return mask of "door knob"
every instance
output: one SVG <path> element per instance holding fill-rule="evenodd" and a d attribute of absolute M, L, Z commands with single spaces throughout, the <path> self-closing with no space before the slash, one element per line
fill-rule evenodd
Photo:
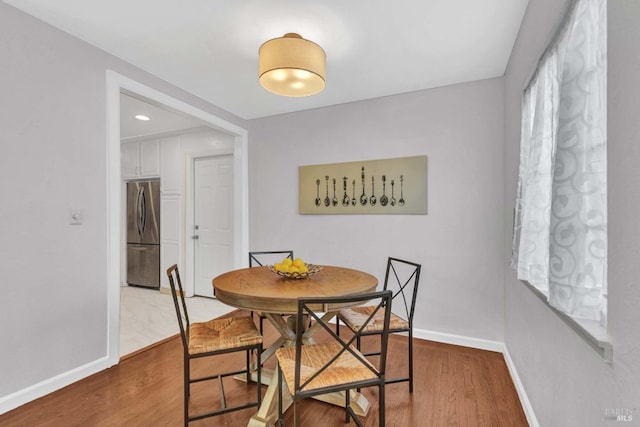
<path fill-rule="evenodd" d="M 192 238 L 196 240 L 199 239 L 199 235 L 193 235 Z"/>

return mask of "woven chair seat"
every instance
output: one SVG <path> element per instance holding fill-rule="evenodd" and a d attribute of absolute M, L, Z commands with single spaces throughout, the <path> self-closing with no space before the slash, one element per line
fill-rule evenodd
<path fill-rule="evenodd" d="M 303 390 L 311 390 L 364 380 L 375 379 L 377 370 L 365 358 L 359 351 L 352 347 L 354 351 L 360 355 L 375 372 L 368 368 L 350 353 L 345 352 L 320 374 L 309 383 Z M 301 347 L 301 384 L 321 368 L 344 347 L 335 342 L 330 344 L 305 345 Z M 276 355 L 286 383 L 290 393 L 294 394 L 295 368 L 295 347 L 285 347 L 277 350 Z"/>
<path fill-rule="evenodd" d="M 262 343 L 262 337 L 251 318 L 247 317 L 233 318 L 215 319 L 205 322 L 191 324 L 189 330 L 189 341 L 188 350 L 190 355 L 234 348 Z"/>
<path fill-rule="evenodd" d="M 376 307 L 366 306 L 359 306 L 340 310 L 339 317 L 352 331 L 359 331 L 361 327 Z M 374 317 L 364 330 L 366 332 L 378 332 L 383 330 L 384 312 L 378 311 Z M 391 313 L 389 329 L 392 330 L 406 329 L 409 327 L 409 323 L 395 314 Z"/>
<path fill-rule="evenodd" d="M 252 318 L 246 317 L 232 317 L 195 323 L 190 322 L 183 288 L 177 264 L 167 268 L 167 275 L 176 312 L 183 349 L 183 405 L 184 427 L 188 427 L 190 422 L 246 409 L 252 407 L 259 407 L 262 402 L 262 371 L 261 354 L 263 350 L 263 345 L 262 337 L 253 322 Z M 255 354 L 256 368 L 256 400 L 235 402 L 231 405 L 227 405 L 224 388 L 224 378 L 243 374 L 249 378 L 252 374 L 251 361 L 251 353 Z M 214 372 L 209 372 L 205 375 L 194 376 L 191 366 L 191 359 L 208 357 L 212 359 L 218 355 L 243 351 L 245 355 L 245 367 L 241 370 L 221 372 L 223 368 L 212 361 L 209 365 Z M 192 394 L 191 386 L 195 383 L 207 382 L 216 380 L 218 384 L 218 393 L 220 400 L 220 404 L 216 406 L 212 405 L 207 411 L 193 412 L 189 401 Z"/>
<path fill-rule="evenodd" d="M 383 290 L 392 292 L 393 308 L 396 312 L 401 313 L 401 317 L 393 313 L 390 314 L 389 333 L 406 333 L 408 337 L 408 377 L 385 378 L 385 384 L 409 381 L 409 393 L 413 392 L 413 320 L 421 268 L 420 264 L 396 258 L 388 257 Z M 368 335 L 379 335 L 383 331 L 381 315 L 374 315 L 369 324 L 365 323 L 373 311 L 370 306 L 356 306 L 352 308 L 340 310 L 336 318 L 335 333 L 340 336 L 340 322 L 345 323 L 350 331 L 356 335 L 356 348 L 361 349 L 361 337 Z M 368 356 L 379 355 L 381 352 L 371 351 L 364 354 Z"/>

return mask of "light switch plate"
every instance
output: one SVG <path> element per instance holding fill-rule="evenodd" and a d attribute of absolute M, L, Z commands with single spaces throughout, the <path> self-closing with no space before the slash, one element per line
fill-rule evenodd
<path fill-rule="evenodd" d="M 71 209 L 70 212 L 69 221 L 70 225 L 81 225 L 83 217 L 82 210 L 76 209 Z"/>

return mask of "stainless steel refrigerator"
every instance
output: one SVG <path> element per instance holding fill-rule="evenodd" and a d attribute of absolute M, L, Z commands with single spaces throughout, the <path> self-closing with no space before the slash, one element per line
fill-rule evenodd
<path fill-rule="evenodd" d="M 140 181 L 127 183 L 127 283 L 130 285 L 154 288 L 160 288 L 160 181 Z"/>

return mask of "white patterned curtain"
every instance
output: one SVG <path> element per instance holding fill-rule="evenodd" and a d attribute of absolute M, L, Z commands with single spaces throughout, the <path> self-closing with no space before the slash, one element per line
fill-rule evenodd
<path fill-rule="evenodd" d="M 547 295 L 550 305 L 574 317 L 601 320 L 606 316 L 607 265 L 606 140 L 607 132 L 606 109 L 606 0 L 579 0 L 574 3 L 558 36 L 542 58 L 534 76 L 523 94 L 520 165 L 515 214 L 512 265 L 517 270 L 518 278 L 527 281 Z"/>

